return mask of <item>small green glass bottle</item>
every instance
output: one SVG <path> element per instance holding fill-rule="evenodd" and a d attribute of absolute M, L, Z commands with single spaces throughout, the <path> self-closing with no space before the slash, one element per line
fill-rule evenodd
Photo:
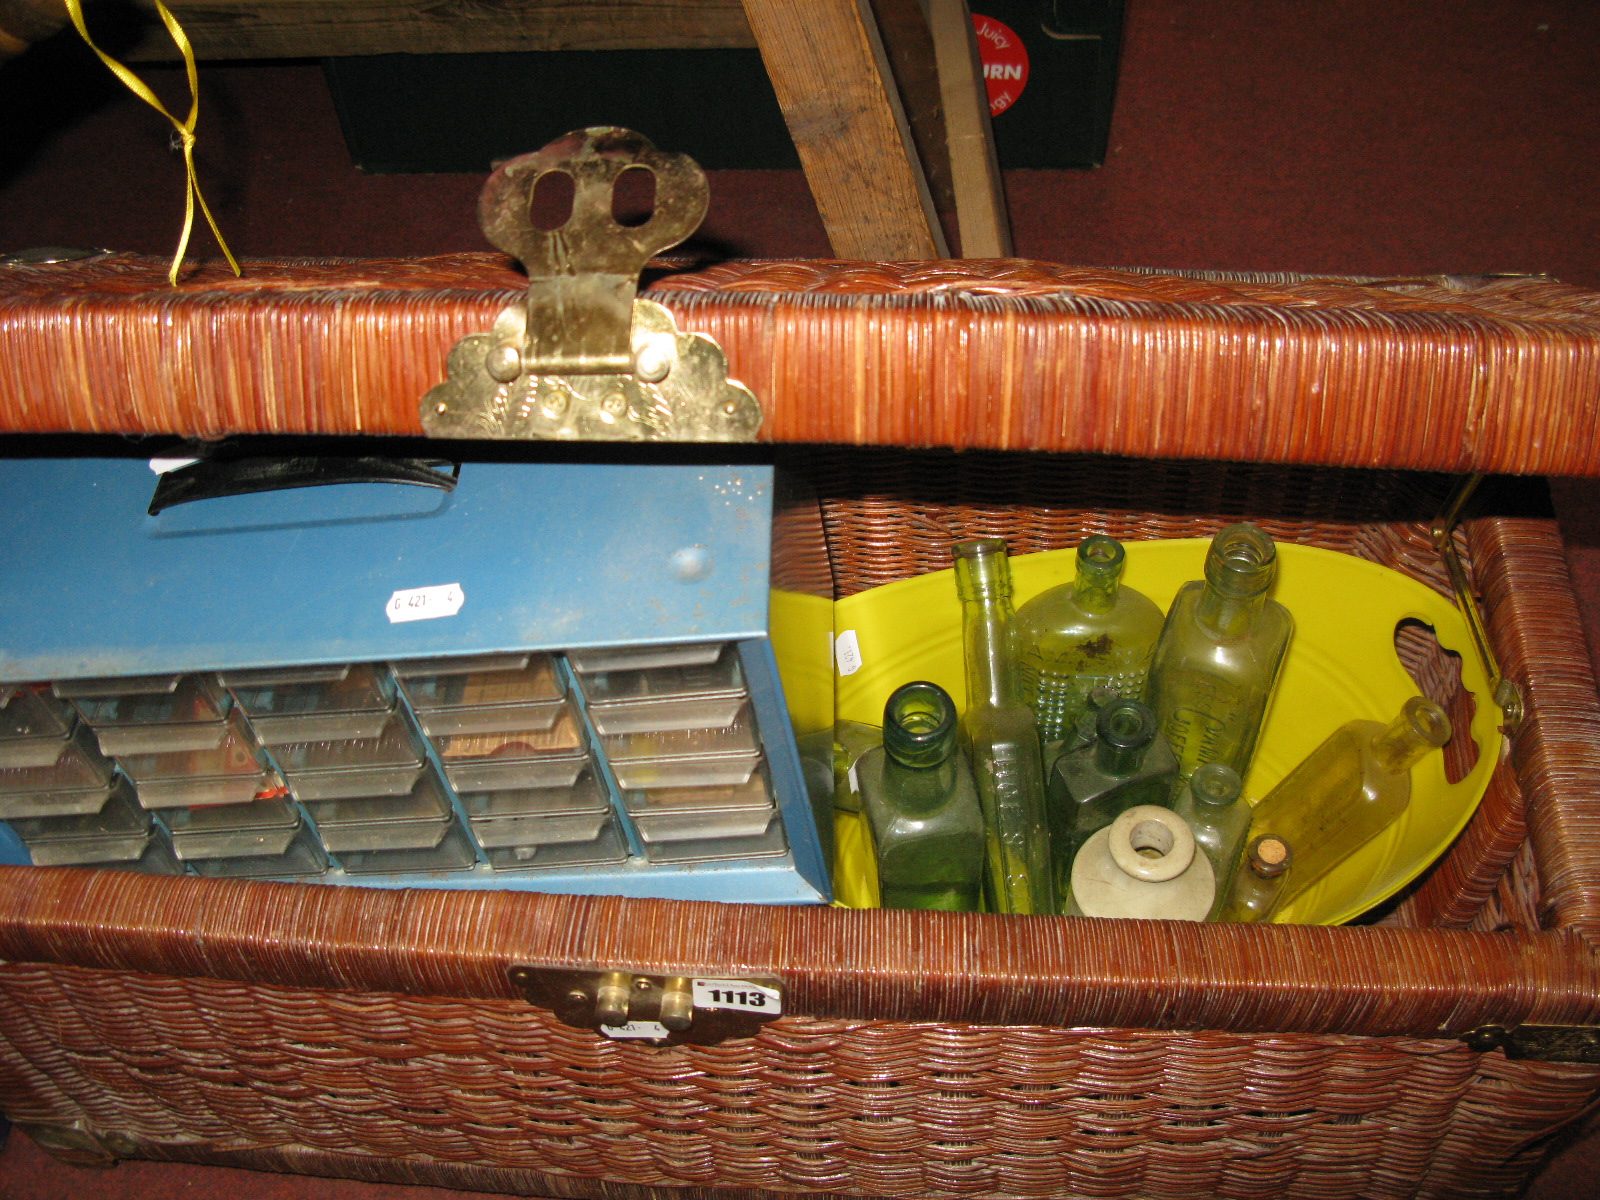
<path fill-rule="evenodd" d="M 1171 808 L 1189 823 L 1197 845 L 1212 863 L 1219 904 L 1226 901 L 1251 822 L 1251 808 L 1242 795 L 1242 781 L 1236 771 L 1224 763 L 1208 763 L 1198 768 L 1187 782 L 1181 784 Z"/>
<path fill-rule="evenodd" d="M 1070 880 L 1073 860 L 1091 835 L 1112 823 L 1122 812 L 1139 805 L 1165 806 L 1173 786 L 1177 763 L 1157 729 L 1154 713 L 1139 700 L 1114 700 L 1098 711 L 1094 741 L 1058 758 L 1050 781 L 1049 798 L 1058 893 L 1064 896 Z"/>
<path fill-rule="evenodd" d="M 861 798 L 874 837 L 882 907 L 979 912 L 984 868 L 984 822 L 975 784 L 965 756 L 957 744 L 957 719 L 954 705 L 946 691 L 929 682 L 913 682 L 896 689 L 885 706 L 882 745 L 869 750 L 855 763 Z"/>
<path fill-rule="evenodd" d="M 967 680 L 967 707 L 960 724 L 962 741 L 973 770 L 984 815 L 986 852 L 985 893 L 989 912 L 1017 914 L 1051 914 L 1057 911 L 1044 793 L 1041 745 L 1033 712 L 1021 699 L 1015 669 L 1012 583 L 1004 539 L 990 538 L 957 542 L 953 547 L 956 586 L 963 606 L 963 630 Z"/>
<path fill-rule="evenodd" d="M 1254 809 L 1251 833 L 1279 836 L 1296 850 L 1295 871 L 1278 902 L 1284 906 L 1401 816 L 1410 803 L 1411 768 L 1425 756 L 1446 744 L 1453 733 L 1449 717 L 1438 704 L 1420 695 L 1407 699 L 1398 717 L 1387 726 L 1378 721 L 1356 720 L 1341 726 L 1294 768 Z"/>
<path fill-rule="evenodd" d="M 1253 525 L 1241 522 L 1218 532 L 1206 557 L 1204 580 L 1184 584 L 1168 613 L 1152 662 L 1147 698 L 1187 780 L 1204 763 L 1223 762 L 1245 779 L 1277 677 L 1293 632 L 1293 619 L 1286 608 L 1266 596 L 1276 577 L 1276 552 L 1270 537 Z"/>
<path fill-rule="evenodd" d="M 1264 834 L 1251 841 L 1246 851 L 1243 864 L 1237 872 L 1229 891 L 1218 893 L 1220 899 L 1213 920 L 1232 923 L 1253 923 L 1267 920 L 1277 908 L 1293 862 L 1293 855 L 1289 845 L 1284 839 Z"/>
<path fill-rule="evenodd" d="M 1162 612 L 1146 595 L 1119 584 L 1125 567 L 1125 549 L 1115 538 L 1095 534 L 1078 545 L 1074 582 L 1050 588 L 1023 605 L 1017 612 L 1017 642 L 1023 698 L 1033 709 L 1046 743 L 1067 738 L 1077 721 L 1089 710 L 1089 692 L 1098 687 L 1109 687 L 1122 697 L 1142 697 L 1150 662 L 1163 623 Z"/>

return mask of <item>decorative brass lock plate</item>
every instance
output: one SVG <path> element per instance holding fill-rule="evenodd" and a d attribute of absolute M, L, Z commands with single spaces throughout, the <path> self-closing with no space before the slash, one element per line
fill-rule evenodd
<path fill-rule="evenodd" d="M 781 981 L 773 978 L 719 978 L 657 975 L 649 972 L 610 968 L 581 969 L 518 965 L 510 969 L 510 978 L 533 1005 L 548 1009 L 569 1026 L 591 1029 L 609 1037 L 658 1043 L 712 1044 L 728 1039 L 754 1036 L 765 1023 L 782 1015 L 786 998 Z"/>
<path fill-rule="evenodd" d="M 526 300 L 503 309 L 491 331 L 462 338 L 449 355 L 446 381 L 430 390 L 422 403 L 422 424 L 428 436 L 508 439 L 714 441 L 753 441 L 762 421 L 760 406 L 748 388 L 727 378 L 726 360 L 719 346 L 702 335 L 681 333 L 664 307 L 635 297 L 640 272 L 654 255 L 677 244 L 699 227 L 710 195 L 703 172 L 689 157 L 657 151 L 641 134 L 603 126 L 569 134 L 539 151 L 510 160 L 492 174 L 480 198 L 480 222 L 489 241 L 521 262 L 530 277 Z M 631 169 L 654 175 L 656 204 L 649 218 L 638 226 L 622 225 L 612 214 L 613 193 L 620 176 Z M 534 226 L 531 203 L 541 178 L 564 173 L 573 183 L 572 211 L 563 225 L 547 231 Z"/>

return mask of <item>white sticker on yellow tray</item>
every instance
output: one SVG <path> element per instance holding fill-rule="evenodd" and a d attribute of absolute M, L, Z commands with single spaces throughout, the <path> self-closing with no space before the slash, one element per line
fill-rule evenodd
<path fill-rule="evenodd" d="M 863 664 L 856 631 L 852 629 L 839 633 L 835 639 L 834 650 L 837 668 L 839 676 L 849 676 L 860 670 Z"/>
<path fill-rule="evenodd" d="M 397 590 L 392 594 L 385 607 L 386 616 L 391 623 L 398 623 L 455 616 L 464 604 L 464 592 L 459 582 L 440 585 Z"/>
<path fill-rule="evenodd" d="M 661 1022 L 636 1020 L 627 1022 L 620 1026 L 599 1025 L 599 1031 L 607 1037 L 615 1039 L 631 1039 L 635 1038 L 654 1039 L 663 1039 L 669 1037 L 669 1031 Z"/>
<path fill-rule="evenodd" d="M 734 1010 L 776 1016 L 782 1013 L 782 996 L 776 989 L 740 980 L 694 978 L 692 982 L 693 1003 L 695 1008 Z"/>

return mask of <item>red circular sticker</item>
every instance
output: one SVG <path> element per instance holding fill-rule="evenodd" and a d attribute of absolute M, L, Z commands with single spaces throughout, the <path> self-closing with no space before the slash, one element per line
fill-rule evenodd
<path fill-rule="evenodd" d="M 994 18 L 974 13 L 973 18 L 986 85 L 991 116 L 997 116 L 1011 107 L 1022 94 L 1029 78 L 1029 56 L 1021 39 L 1012 29 Z"/>

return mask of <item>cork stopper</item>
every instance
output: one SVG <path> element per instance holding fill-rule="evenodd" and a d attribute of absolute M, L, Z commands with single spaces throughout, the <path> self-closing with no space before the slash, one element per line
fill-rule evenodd
<path fill-rule="evenodd" d="M 1268 834 L 1256 838 L 1248 848 L 1248 859 L 1253 870 L 1264 877 L 1275 877 L 1288 869 L 1292 856 L 1288 844 L 1281 838 Z"/>

